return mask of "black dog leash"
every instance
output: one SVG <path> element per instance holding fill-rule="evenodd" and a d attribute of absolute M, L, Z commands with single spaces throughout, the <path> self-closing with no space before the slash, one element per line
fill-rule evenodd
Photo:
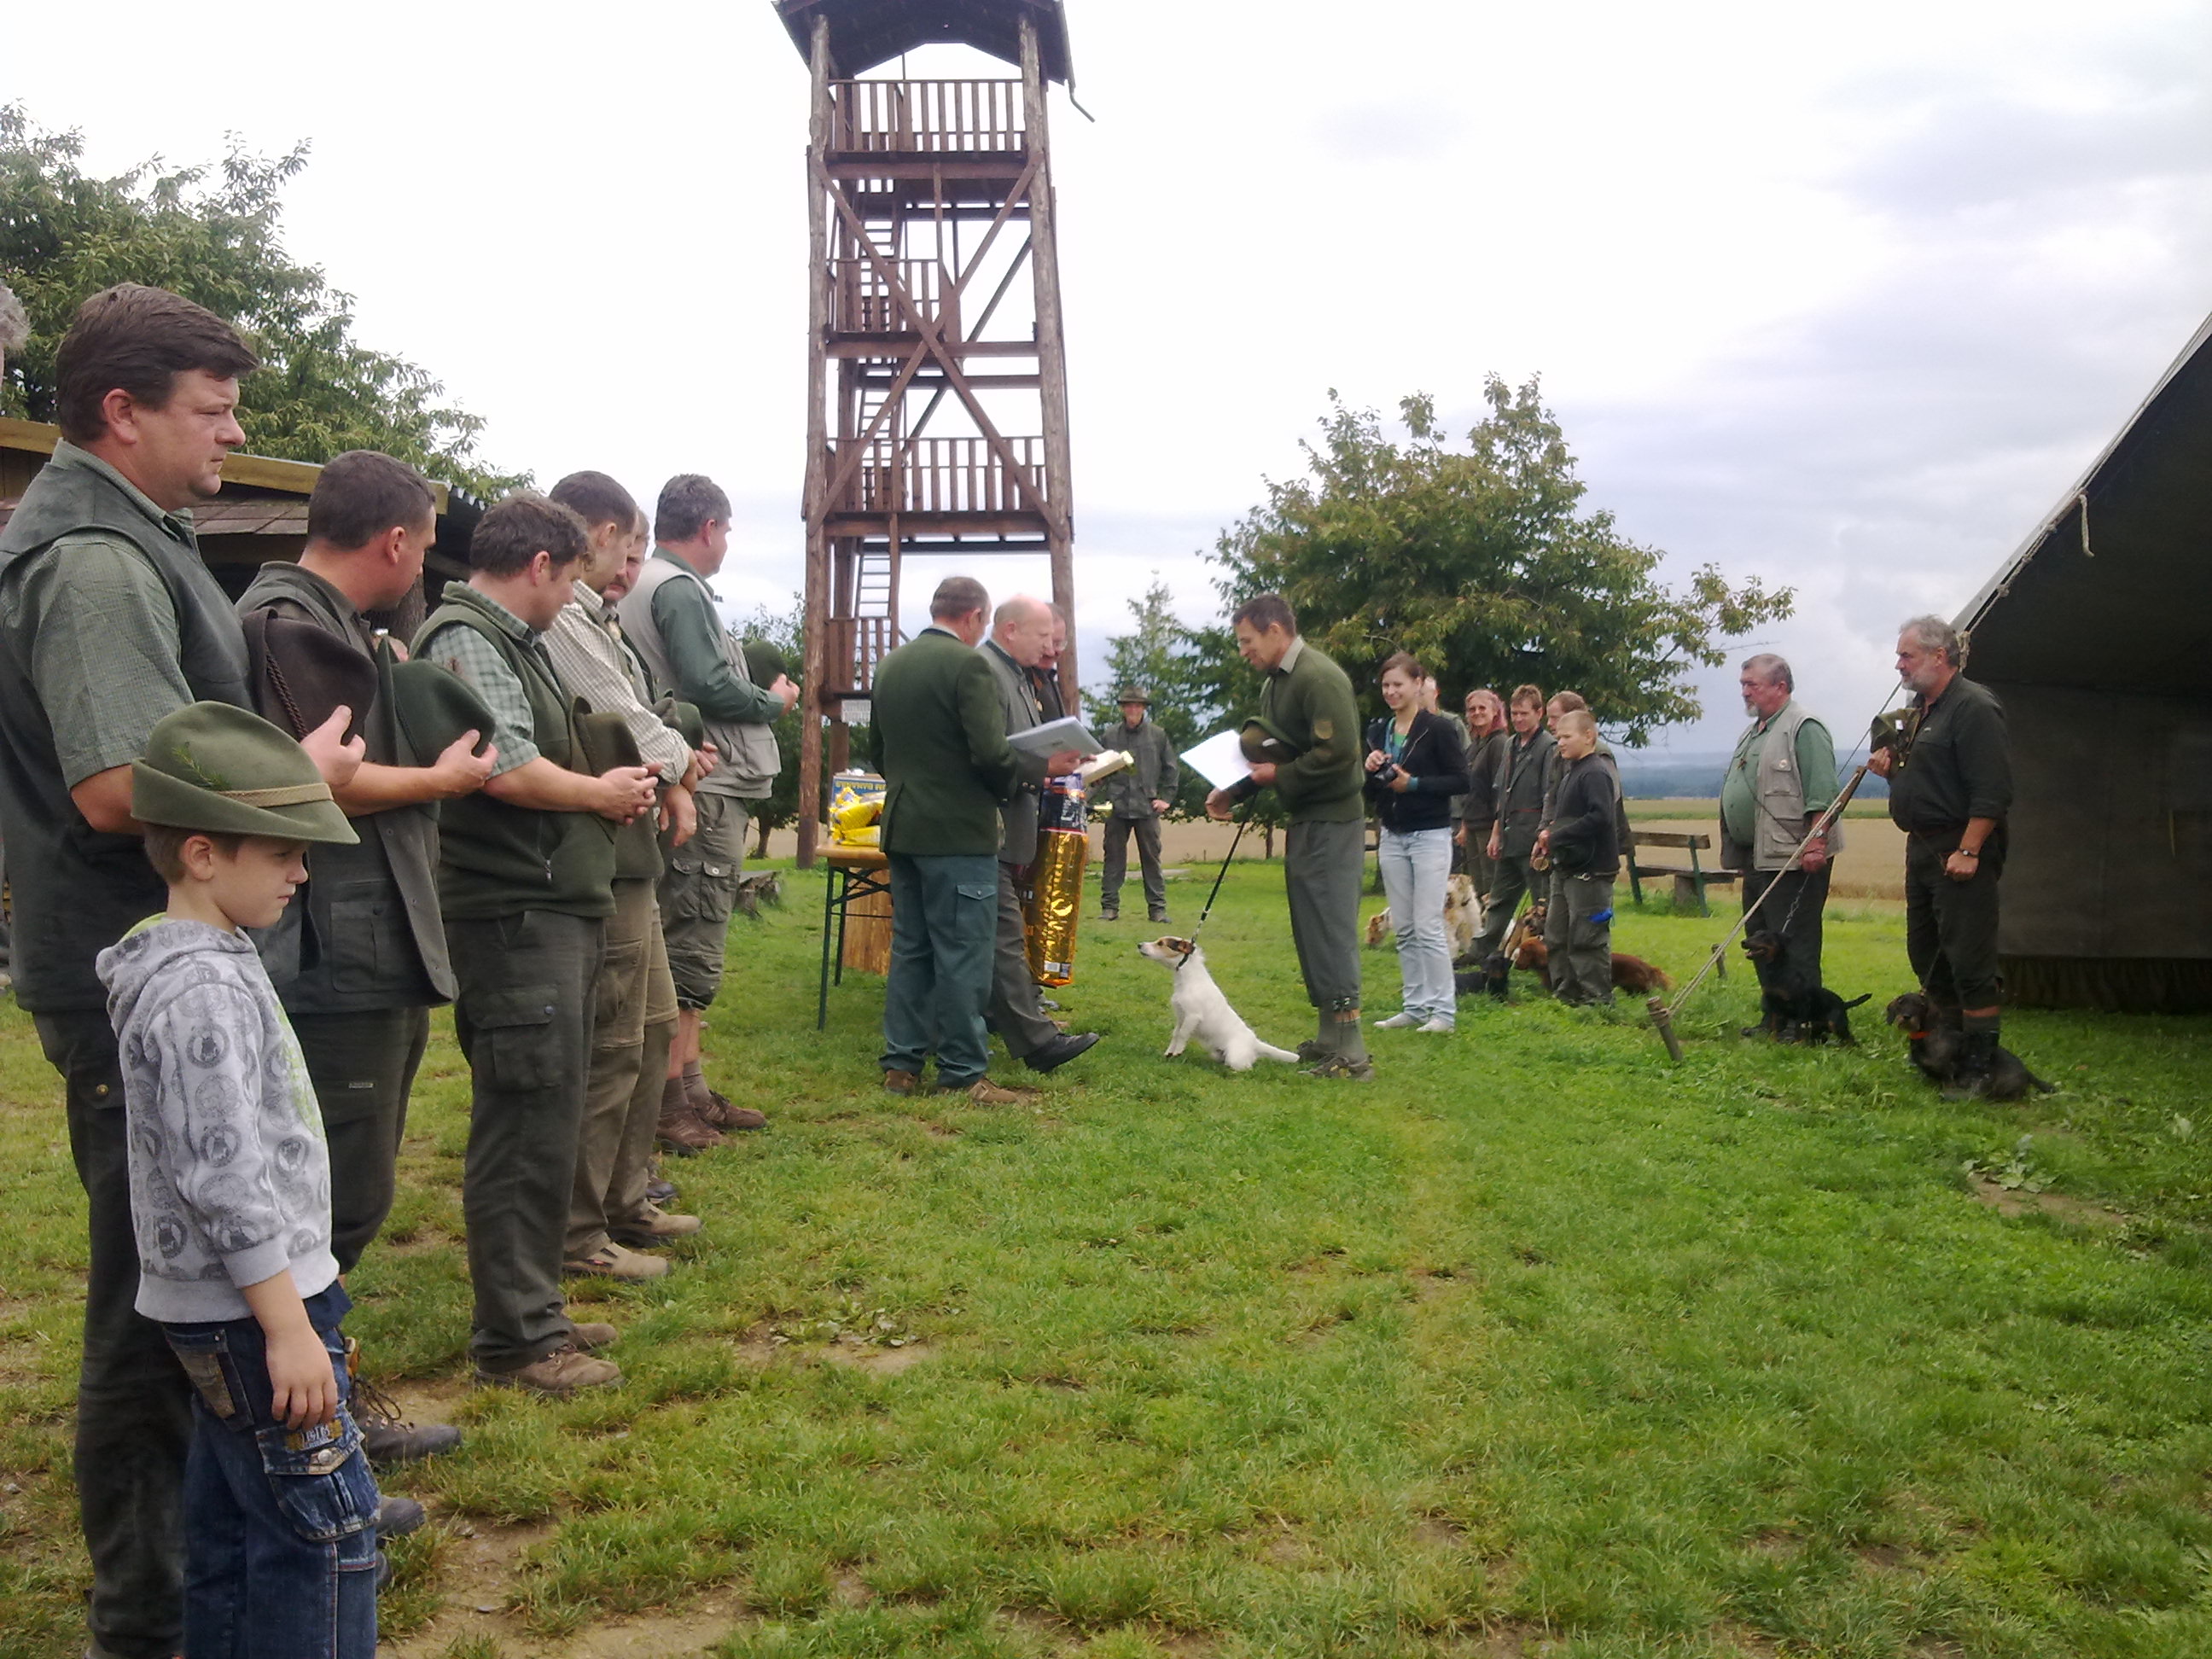
<path fill-rule="evenodd" d="M 1231 845 L 1222 863 L 1199 920 L 1188 939 L 1194 950 L 1197 939 L 1205 926 L 1239 845 L 1257 798 L 1255 794 L 1246 800 L 1242 814 L 1238 818 Z M 1192 953 L 1186 953 L 1176 970 L 1180 973 L 1182 966 L 1192 959 Z"/>

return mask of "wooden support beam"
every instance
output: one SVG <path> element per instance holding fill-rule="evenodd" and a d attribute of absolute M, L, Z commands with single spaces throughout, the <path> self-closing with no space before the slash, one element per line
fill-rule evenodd
<path fill-rule="evenodd" d="M 817 15 L 812 25 L 810 59 L 812 81 L 809 143 L 809 244 L 810 247 L 808 406 L 804 507 L 806 533 L 801 670 L 811 709 L 814 689 L 824 683 L 830 553 L 826 526 L 830 505 L 827 477 L 827 358 L 822 349 L 830 319 L 831 283 L 826 203 L 817 183 L 830 139 L 831 106 L 828 18 Z M 823 799 L 821 720 L 811 715 L 799 720 L 800 781 L 797 817 L 797 864 L 801 870 L 813 867 Z"/>
<path fill-rule="evenodd" d="M 1054 542 L 1051 555 L 1053 599 L 1068 619 L 1063 687 L 1073 697 L 1077 647 L 1073 554 L 1073 525 L 1068 403 L 1055 229 L 1055 206 L 1049 166 L 1047 86 L 1041 74 L 1039 43 L 1034 21 L 1025 15 L 1019 24 L 1025 136 L 1036 173 L 1030 190 L 1030 240 L 1042 401 L 1046 486 Z"/>

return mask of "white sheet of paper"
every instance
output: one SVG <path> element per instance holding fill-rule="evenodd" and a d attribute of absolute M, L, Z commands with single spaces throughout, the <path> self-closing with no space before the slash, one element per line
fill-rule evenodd
<path fill-rule="evenodd" d="M 1016 750 L 1043 759 L 1071 750 L 1087 756 L 1100 753 L 1104 746 L 1079 718 L 1067 717 L 1008 733 L 1008 741 Z"/>
<path fill-rule="evenodd" d="M 1194 769 L 1217 789 L 1228 789 L 1250 775 L 1251 765 L 1242 752 L 1240 731 L 1230 728 L 1205 739 L 1181 756 L 1182 760 Z"/>

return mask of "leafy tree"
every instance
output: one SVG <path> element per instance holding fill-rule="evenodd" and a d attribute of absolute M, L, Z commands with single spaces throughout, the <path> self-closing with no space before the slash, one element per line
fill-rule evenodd
<path fill-rule="evenodd" d="M 1156 576 L 1141 599 L 1127 601 L 1134 625 L 1132 632 L 1109 637 L 1106 681 L 1082 696 L 1091 726 L 1111 746 L 1118 746 L 1111 734 L 1121 723 L 1115 693 L 1127 684 L 1143 686 L 1153 698 L 1149 714 L 1180 753 L 1216 730 L 1222 714 L 1208 673 L 1198 658 L 1196 635 L 1173 611 L 1170 588 Z M 1202 816 L 1206 785 L 1186 765 L 1168 817 L 1184 819 Z"/>
<path fill-rule="evenodd" d="M 283 252 L 280 191 L 307 164 L 305 143 L 275 159 L 233 147 L 220 165 L 176 167 L 155 157 L 113 179 L 90 178 L 81 170 L 82 136 L 40 130 L 19 104 L 0 105 L 0 283 L 13 289 L 30 316 L 32 337 L 0 374 L 0 413 L 51 422 L 55 406 L 54 352 L 76 308 L 91 293 L 126 280 L 170 289 L 210 308 L 245 332 L 265 365 L 244 382 L 240 415 L 250 453 L 319 463 L 350 447 L 381 449 L 488 500 L 528 479 L 492 469 L 472 453 L 483 421 L 447 403 L 442 386 L 416 365 L 356 342 L 351 296 L 330 286 L 319 268 L 294 264 Z"/>
<path fill-rule="evenodd" d="M 1348 410 L 1332 391 L 1319 444 L 1307 443 L 1308 476 L 1267 485 L 1268 500 L 1221 536 L 1211 557 L 1224 570 L 1215 585 L 1231 605 L 1263 591 L 1280 591 L 1299 614 L 1302 629 L 1350 672 L 1372 708 L 1379 662 L 1395 650 L 1409 651 L 1437 675 L 1449 700 L 1470 685 L 1578 690 L 1603 724 L 1636 746 L 1660 726 L 1695 719 L 1701 710 L 1688 683 L 1692 665 L 1722 663 L 1724 641 L 1790 613 L 1792 590 L 1767 591 L 1756 578 L 1733 587 L 1714 565 L 1699 568 L 1680 591 L 1656 579 L 1662 553 L 1624 538 L 1608 512 L 1584 510 L 1573 457 L 1534 379 L 1514 390 L 1493 374 L 1484 386 L 1489 411 L 1455 450 L 1437 428 L 1431 398 L 1410 396 L 1399 405 L 1410 442 L 1388 441 L 1375 411 Z M 1223 695 L 1257 697 L 1224 668 Z"/>

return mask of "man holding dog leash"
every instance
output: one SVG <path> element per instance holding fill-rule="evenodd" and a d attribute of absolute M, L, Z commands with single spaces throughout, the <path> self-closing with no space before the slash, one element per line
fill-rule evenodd
<path fill-rule="evenodd" d="M 1290 811 L 1284 871 L 1293 939 L 1310 999 L 1317 1009 L 1318 1036 L 1298 1049 L 1312 1076 L 1368 1080 L 1373 1076 L 1360 1025 L 1359 896 L 1364 862 L 1364 814 L 1360 722 L 1351 681 L 1340 666 L 1299 636 L 1295 612 L 1279 593 L 1261 594 L 1237 607 L 1231 618 L 1240 655 L 1264 677 L 1258 715 L 1244 727 L 1243 747 L 1252 772 L 1231 788 L 1213 790 L 1206 802 L 1208 817 L 1224 822 L 1260 787 L 1274 787 Z"/>
<path fill-rule="evenodd" d="M 1957 1079 L 1971 1093 L 1985 1088 L 1996 1060 L 2001 1021 L 1998 951 L 1999 887 L 2006 848 L 2005 822 L 2013 793 L 2005 711 L 1990 690 L 1961 677 L 1965 641 L 1941 618 L 1923 616 L 1904 624 L 1897 643 L 1896 672 L 1915 696 L 1897 748 L 1878 747 L 1869 759 L 1869 769 L 1891 781 L 1891 817 L 1906 834 L 1907 950 L 1913 969 L 1943 1019 L 1959 1021 L 1966 1040 Z"/>
<path fill-rule="evenodd" d="M 1752 723 L 1739 739 L 1721 788 L 1721 866 L 1742 872 L 1742 902 L 1747 913 L 1775 889 L 1761 912 L 1762 924 L 1781 935 L 1785 945 L 1779 960 L 1754 959 L 1762 991 L 1784 993 L 1786 979 L 1808 988 L 1820 986 L 1824 911 L 1834 855 L 1842 849 L 1840 822 L 1797 851 L 1813 822 L 1833 802 L 1838 791 L 1833 740 L 1825 726 L 1794 700 L 1794 677 L 1785 659 L 1771 653 L 1752 656 L 1741 665 L 1740 687 Z"/>

